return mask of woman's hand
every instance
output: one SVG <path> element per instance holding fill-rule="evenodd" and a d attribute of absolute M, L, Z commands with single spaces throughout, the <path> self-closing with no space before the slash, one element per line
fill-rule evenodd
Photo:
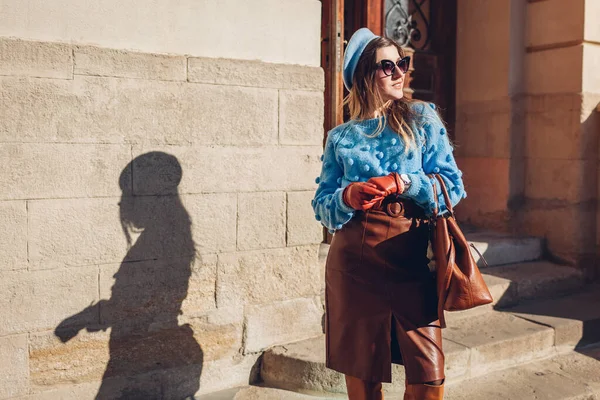
<path fill-rule="evenodd" d="M 350 207 L 356 210 L 365 211 L 371 208 L 384 198 L 384 192 L 377 188 L 377 186 L 372 183 L 366 182 L 353 182 L 344 189 L 343 196 L 343 201 Z"/>
<path fill-rule="evenodd" d="M 394 193 L 401 194 L 403 193 L 405 189 L 403 180 L 401 179 L 399 173 L 393 172 L 388 175 L 379 177 L 374 177 L 369 179 L 368 182 L 375 186 L 379 190 L 383 193 L 383 197 L 387 197 L 389 195 Z"/>

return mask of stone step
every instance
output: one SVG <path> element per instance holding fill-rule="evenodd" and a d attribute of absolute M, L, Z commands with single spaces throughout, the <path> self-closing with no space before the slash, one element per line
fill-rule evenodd
<path fill-rule="evenodd" d="M 577 344 L 600 341 L 600 316 L 598 287 L 591 286 L 581 293 L 556 300 L 532 303 L 514 310 L 515 314 L 509 312 L 493 311 L 449 322 L 448 328 L 444 330 L 444 348 L 446 355 L 446 372 L 448 379 L 454 382 L 469 379 L 495 371 L 515 366 L 572 349 Z M 322 336 L 310 340 L 273 348 L 264 354 L 261 372 L 261 377 L 267 386 L 296 391 L 343 393 L 345 388 L 343 375 L 325 368 L 325 340 Z M 404 367 L 394 365 L 393 370 L 393 383 L 387 387 L 389 391 L 401 391 L 404 385 Z M 569 316 L 569 309 L 579 311 Z"/>
<path fill-rule="evenodd" d="M 558 265 L 545 261 L 535 261 L 531 262 L 507 265 L 484 269 L 482 274 L 494 300 L 492 304 L 465 311 L 446 313 L 447 322 L 456 321 L 463 318 L 475 316 L 492 310 L 515 306 L 521 302 L 558 296 L 574 292 L 584 285 L 584 278 L 582 272 L 572 267 Z"/>
<path fill-rule="evenodd" d="M 463 379 L 538 358 L 548 356 L 553 350 L 554 335 L 551 328 L 536 324 L 511 315 L 498 312 L 493 312 L 486 314 L 461 320 L 445 329 L 443 346 L 445 351 L 447 377 L 454 380 Z M 325 341 L 323 336 L 313 339 L 271 349 L 264 354 L 261 372 L 261 377 L 267 386 L 296 391 L 306 391 L 340 393 L 345 391 L 344 376 L 325 367 Z M 389 385 L 389 390 L 401 390 L 404 386 L 404 370 L 402 366 L 394 365 L 392 370 L 393 384 Z"/>
<path fill-rule="evenodd" d="M 280 389 L 271 388 L 260 386 L 248 386 L 244 387 L 234 388 L 204 395 L 196 396 L 195 400 L 334 400 L 347 399 L 347 396 L 341 394 L 337 395 L 333 394 L 323 393 L 304 394 Z"/>
<path fill-rule="evenodd" d="M 600 284 L 594 284 L 588 286 L 580 292 L 566 297 L 526 303 L 506 310 L 514 315 L 539 324 L 550 327 L 555 330 L 555 346 L 570 348 L 585 346 L 600 341 Z"/>
<path fill-rule="evenodd" d="M 445 392 L 445 400 L 575 400 L 600 400 L 600 346 L 563 354 L 481 376 L 461 381 L 453 381 L 448 377 Z M 302 394 L 284 390 L 252 386 L 197 397 L 198 400 L 334 400 L 348 398 L 342 394 L 321 393 Z M 391 390 L 390 385 L 384 384 L 386 398 L 402 399 L 403 390 Z"/>
<path fill-rule="evenodd" d="M 477 231 L 475 232 L 465 233 L 468 241 L 473 244 L 486 260 L 489 266 L 505 265 L 509 264 L 526 262 L 541 259 L 543 252 L 543 239 L 534 237 L 516 237 L 512 235 L 494 232 L 484 231 Z M 485 266 L 476 251 L 471 252 L 481 269 Z"/>
<path fill-rule="evenodd" d="M 445 400 L 473 400 L 477 399 L 498 400 L 600 400 L 600 348 L 564 353 L 548 359 L 541 360 L 455 383 L 450 381 L 446 388 Z"/>

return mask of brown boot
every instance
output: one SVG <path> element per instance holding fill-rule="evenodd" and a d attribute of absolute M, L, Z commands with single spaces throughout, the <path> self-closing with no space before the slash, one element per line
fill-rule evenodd
<path fill-rule="evenodd" d="M 345 375 L 347 391 L 349 400 L 382 400 L 384 399 L 382 390 L 382 386 L 381 382 L 372 382 L 364 381 L 358 378 L 347 375 Z"/>
<path fill-rule="evenodd" d="M 404 400 L 442 400 L 444 393 L 444 384 L 439 385 L 419 384 L 408 384 L 405 391 Z"/>

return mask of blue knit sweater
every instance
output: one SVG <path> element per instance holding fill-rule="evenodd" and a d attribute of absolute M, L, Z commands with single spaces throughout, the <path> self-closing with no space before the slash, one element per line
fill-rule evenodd
<path fill-rule="evenodd" d="M 411 146 L 406 152 L 404 142 L 401 137 L 388 126 L 377 137 L 367 137 L 376 131 L 379 122 L 377 118 L 359 121 L 350 121 L 331 130 L 328 135 L 324 151 L 321 175 L 316 178 L 317 188 L 312 204 L 315 214 L 315 218 L 331 231 L 338 230 L 354 216 L 355 210 L 347 206 L 342 199 L 343 189 L 352 182 L 366 182 L 370 177 L 384 176 L 392 172 L 408 174 L 411 184 L 402 196 L 413 200 L 424 209 L 427 215 L 432 215 L 435 206 L 432 181 L 426 174 L 440 174 L 444 179 L 453 207 L 461 199 L 466 197 L 461 173 L 456 164 L 446 130 L 434 109 L 434 104 L 416 103 L 412 106 L 418 117 L 410 123 L 416 136 L 416 146 Z M 443 196 L 436 182 L 441 214 L 446 211 Z"/>

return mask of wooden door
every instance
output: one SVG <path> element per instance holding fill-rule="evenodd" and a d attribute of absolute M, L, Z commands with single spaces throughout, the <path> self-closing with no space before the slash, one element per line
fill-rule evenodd
<path fill-rule="evenodd" d="M 453 133 L 455 114 L 456 16 L 457 0 L 322 0 L 323 7 L 322 30 L 322 66 L 325 71 L 325 132 L 343 121 L 339 106 L 345 94 L 341 77 L 342 55 L 343 46 L 355 31 L 362 27 L 369 27 L 375 34 L 390 37 L 402 45 L 414 57 L 410 75 L 407 80 L 407 95 L 417 99 L 433 102 L 439 106 L 451 134 Z"/>
<path fill-rule="evenodd" d="M 347 93 L 344 87 L 342 78 L 343 52 L 345 45 L 354 32 L 362 27 L 367 27 L 378 35 L 382 35 L 384 18 L 383 5 L 383 0 L 322 0 L 321 59 L 321 65 L 325 73 L 325 116 L 324 127 L 325 133 L 337 125 L 345 121 L 341 106 L 344 97 Z"/>
<path fill-rule="evenodd" d="M 412 78 L 410 85 L 413 92 L 413 98 L 432 102 L 439 106 L 443 117 L 447 124 L 449 132 L 453 135 L 455 119 L 455 85 L 457 0 L 382 0 L 384 4 L 384 34 L 395 40 L 403 46 L 414 49 Z"/>
<path fill-rule="evenodd" d="M 324 96 L 325 100 L 324 104 L 325 108 L 324 119 L 324 143 L 326 138 L 326 133 L 334 127 L 343 122 L 342 114 L 339 106 L 343 102 L 344 91 L 342 75 L 343 57 L 344 29 L 344 0 L 322 0 L 322 18 L 321 41 L 321 66 L 324 70 L 325 78 L 325 91 Z"/>

